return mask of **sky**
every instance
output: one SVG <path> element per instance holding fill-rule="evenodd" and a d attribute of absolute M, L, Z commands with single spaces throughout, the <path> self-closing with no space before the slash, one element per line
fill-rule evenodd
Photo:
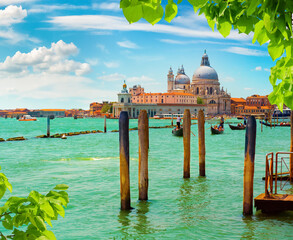
<path fill-rule="evenodd" d="M 267 95 L 273 90 L 269 82 L 270 69 L 274 64 L 267 52 L 267 45 L 252 44 L 253 35 L 240 35 L 234 29 L 227 38 L 223 38 L 216 29 L 214 33 L 209 27 L 204 17 L 196 14 L 186 0 L 180 4 L 177 17 L 170 23 L 163 20 L 153 26 L 142 19 L 137 23 L 129 24 L 125 18 L 117 0 L 85 0 L 81 1 L 71 0 L 0 0 L 0 109 L 25 108 L 33 109 L 46 108 L 78 108 L 89 109 L 90 102 L 117 101 L 117 93 L 121 91 L 124 79 L 129 87 L 140 84 L 148 92 L 166 92 L 167 86 L 167 76 L 170 65 L 175 74 L 179 66 L 183 65 L 186 73 L 191 80 L 194 72 L 200 65 L 202 55 L 206 49 L 212 67 L 217 71 L 220 83 L 233 97 L 246 97 L 254 94 Z"/>

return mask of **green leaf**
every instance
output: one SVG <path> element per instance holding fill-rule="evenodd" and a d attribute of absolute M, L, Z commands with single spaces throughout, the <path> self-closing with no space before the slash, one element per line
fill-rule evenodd
<path fill-rule="evenodd" d="M 70 187 L 68 185 L 64 184 L 60 184 L 56 185 L 54 189 L 59 190 L 66 190 Z"/>
<path fill-rule="evenodd" d="M 209 0 L 188 0 L 188 1 L 192 6 L 201 8 L 201 7 L 205 6 L 208 1 Z"/>
<path fill-rule="evenodd" d="M 146 20 L 153 25 L 161 20 L 164 14 L 164 10 L 161 5 L 154 7 L 150 5 L 143 5 L 142 11 L 144 19 Z"/>
<path fill-rule="evenodd" d="M 0 199 L 2 199 L 2 197 L 3 197 L 5 193 L 7 188 L 4 183 L 0 183 Z"/>
<path fill-rule="evenodd" d="M 166 5 L 165 14 L 165 20 L 169 22 L 170 23 L 173 18 L 177 15 L 178 8 L 177 5 L 172 2 L 173 3 L 169 3 Z"/>
<path fill-rule="evenodd" d="M 142 5 L 137 5 L 133 6 L 131 5 L 123 9 L 123 13 L 129 23 L 131 23 L 139 21 L 143 16 Z"/>
<path fill-rule="evenodd" d="M 278 44 L 276 44 L 272 42 L 270 42 L 268 46 L 268 51 L 270 55 L 273 60 L 274 61 L 281 56 L 282 56 L 282 55 L 284 51 L 284 45 L 282 43 Z"/>
<path fill-rule="evenodd" d="M 232 27 L 231 23 L 224 19 L 220 19 L 218 23 L 217 28 L 221 34 L 225 37 L 227 37 L 229 35 L 232 28 Z"/>
<path fill-rule="evenodd" d="M 35 227 L 36 227 L 41 231 L 45 231 L 46 229 L 46 225 L 43 220 L 40 216 L 36 216 L 35 218 L 34 216 L 35 225 L 36 223 Z"/>
<path fill-rule="evenodd" d="M 57 204 L 53 204 L 53 208 L 57 211 L 58 214 L 64 218 L 65 216 L 65 211 L 63 207 L 61 205 Z"/>
<path fill-rule="evenodd" d="M 183 1 L 182 0 L 178 0 L 177 3 L 178 4 L 179 4 Z"/>
<path fill-rule="evenodd" d="M 216 22 L 209 17 L 206 17 L 208 24 L 213 31 L 214 31 L 215 23 Z"/>
<path fill-rule="evenodd" d="M 56 238 L 53 232 L 48 230 L 47 230 L 42 233 L 42 234 L 48 238 L 46 239 L 52 240 L 56 240 Z"/>
<path fill-rule="evenodd" d="M 40 209 L 45 212 L 48 216 L 53 217 L 54 217 L 54 211 L 49 202 L 47 201 L 44 202 L 44 203 L 40 205 Z"/>
<path fill-rule="evenodd" d="M 5 185 L 7 189 L 11 192 L 12 192 L 12 185 L 11 185 L 9 181 L 8 183 L 8 180 L 4 182 Z"/>
<path fill-rule="evenodd" d="M 264 14 L 264 18 L 263 16 L 264 21 L 264 25 L 267 30 L 267 31 L 271 32 L 272 30 L 273 25 L 273 21 L 271 21 L 271 16 L 269 14 L 265 13 Z"/>
<path fill-rule="evenodd" d="M 260 4 L 260 0 L 251 0 L 250 4 L 247 10 L 247 15 L 249 16 L 253 14 L 256 10 L 258 5 Z"/>
<path fill-rule="evenodd" d="M 262 20 L 260 21 L 259 22 L 255 24 L 254 36 L 252 42 L 253 43 L 255 43 L 256 39 L 257 41 L 258 36 L 263 29 L 264 25 L 264 23 Z"/>
<path fill-rule="evenodd" d="M 13 229 L 13 225 L 12 218 L 10 215 L 5 215 L 5 219 L 2 221 L 2 225 L 5 226 L 3 227 L 9 230 L 12 230 Z"/>
<path fill-rule="evenodd" d="M 39 193 L 36 191 L 31 191 L 29 195 L 28 200 L 35 204 L 38 204 L 40 200 L 40 193 Z"/>
<path fill-rule="evenodd" d="M 227 1 L 222 1 L 219 5 L 219 16 L 223 16 L 226 9 L 227 9 L 228 3 Z"/>

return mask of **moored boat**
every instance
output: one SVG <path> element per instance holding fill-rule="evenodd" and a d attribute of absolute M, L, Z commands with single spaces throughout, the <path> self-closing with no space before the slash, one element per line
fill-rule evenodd
<path fill-rule="evenodd" d="M 35 121 L 38 120 L 34 117 L 29 116 L 31 115 L 23 115 L 23 117 L 19 118 L 18 121 Z"/>
<path fill-rule="evenodd" d="M 183 128 L 182 127 L 179 129 L 175 128 L 172 130 L 172 134 L 175 136 L 183 136 Z"/>
<path fill-rule="evenodd" d="M 286 123 L 276 124 L 272 123 L 270 124 L 269 122 L 267 123 L 263 121 L 262 123 L 261 121 L 262 124 L 266 126 L 279 127 L 291 127 L 291 124 L 290 123 Z"/>
<path fill-rule="evenodd" d="M 211 126 L 211 134 L 223 134 L 224 133 L 224 129 L 220 130 L 216 129 Z"/>
<path fill-rule="evenodd" d="M 246 128 L 246 126 L 244 125 L 239 126 L 235 126 L 228 124 L 232 131 L 233 130 L 245 130 Z"/>

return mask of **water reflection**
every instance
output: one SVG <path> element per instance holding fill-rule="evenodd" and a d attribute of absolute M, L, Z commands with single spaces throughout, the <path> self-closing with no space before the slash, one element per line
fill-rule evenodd
<path fill-rule="evenodd" d="M 149 210 L 151 203 L 152 202 L 146 201 L 138 201 L 136 206 L 134 207 L 136 208 L 131 211 L 120 211 L 120 212 L 118 216 L 118 221 L 120 224 L 120 232 L 123 237 L 124 238 L 128 239 L 129 238 L 137 238 L 141 235 L 149 234 L 155 232 L 155 229 L 151 223 L 151 222 L 148 216 Z"/>
<path fill-rule="evenodd" d="M 255 227 L 255 222 L 251 216 L 246 216 L 248 217 L 243 217 L 244 229 L 243 233 L 242 231 L 241 239 L 254 239 L 255 234 L 255 230 L 256 226 Z"/>
<path fill-rule="evenodd" d="M 198 225 L 198 220 L 205 220 L 206 218 L 204 212 L 209 204 L 210 200 L 208 193 L 208 184 L 206 178 L 198 178 L 196 179 L 183 179 L 183 182 L 179 190 L 179 196 L 178 200 L 179 212 L 181 218 L 184 223 L 190 226 Z"/>

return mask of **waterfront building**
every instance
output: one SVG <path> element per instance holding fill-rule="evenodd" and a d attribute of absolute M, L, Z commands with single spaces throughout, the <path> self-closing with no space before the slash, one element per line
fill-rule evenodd
<path fill-rule="evenodd" d="M 90 115 L 91 117 L 96 116 L 101 116 L 101 110 L 103 106 L 103 104 L 102 103 L 94 102 L 90 104 Z"/>
<path fill-rule="evenodd" d="M 136 85 L 129 89 L 129 93 L 132 97 L 131 99 L 133 103 L 148 104 L 158 103 L 165 104 L 163 103 L 174 104 L 189 104 L 194 105 L 198 103 L 200 98 L 207 107 L 207 114 L 211 115 L 224 114 L 231 114 L 231 97 L 227 90 L 221 89 L 217 73 L 210 65 L 208 56 L 205 51 L 202 57 L 201 64 L 195 71 L 192 78 L 192 83 L 185 72 L 183 65 L 178 69 L 176 76 L 174 75 L 171 66 L 167 75 L 167 93 L 145 93 L 143 88 L 139 85 Z"/>
<path fill-rule="evenodd" d="M 51 115 L 54 115 L 56 117 L 65 117 L 65 111 L 67 110 L 63 109 L 41 109 L 39 110 L 33 110 L 28 113 L 30 116 L 35 117 L 47 117 Z"/>
<path fill-rule="evenodd" d="M 268 99 L 268 95 L 264 96 L 256 95 L 256 94 L 246 98 L 246 105 L 249 106 L 254 106 L 259 107 L 264 106 L 268 106 L 273 108 Z"/>
<path fill-rule="evenodd" d="M 156 115 L 173 114 L 183 114 L 185 109 L 189 109 L 192 116 L 196 116 L 198 111 L 201 109 L 206 112 L 206 105 L 204 104 L 188 103 L 190 104 L 182 103 L 171 103 L 164 101 L 154 101 L 150 102 L 150 100 L 146 100 L 146 96 L 143 103 L 138 101 L 132 102 L 132 97 L 131 92 L 127 90 L 127 86 L 124 81 L 123 88 L 119 94 L 118 92 L 118 102 L 113 104 L 113 117 L 119 117 L 121 111 L 127 111 L 130 118 L 137 118 L 141 110 L 146 110 L 151 118 Z M 172 96 L 174 95 L 169 95 Z"/>
<path fill-rule="evenodd" d="M 246 100 L 243 98 L 231 98 L 231 114 L 234 115 L 238 115 L 240 111 L 244 109 L 244 106 L 246 106 Z"/>

